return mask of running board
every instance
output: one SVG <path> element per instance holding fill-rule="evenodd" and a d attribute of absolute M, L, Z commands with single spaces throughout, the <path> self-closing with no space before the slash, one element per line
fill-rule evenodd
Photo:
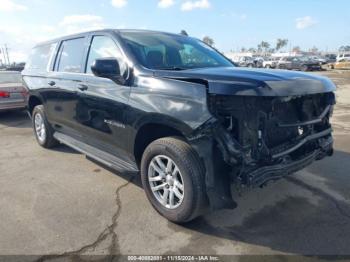
<path fill-rule="evenodd" d="M 57 140 L 62 143 L 72 148 L 101 163 L 109 167 L 110 168 L 123 173 L 138 173 L 139 171 L 136 164 L 132 164 L 125 161 L 115 156 L 95 148 L 69 136 L 56 131 L 53 136 Z"/>

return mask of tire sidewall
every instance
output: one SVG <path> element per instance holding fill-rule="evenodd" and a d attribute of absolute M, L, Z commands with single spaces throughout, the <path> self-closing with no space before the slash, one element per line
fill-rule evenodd
<path fill-rule="evenodd" d="M 39 105 L 34 108 L 32 116 L 32 122 L 34 134 L 37 141 L 41 146 L 45 147 L 47 146 L 49 133 L 50 132 L 48 123 L 45 115 L 44 108 L 42 105 Z M 44 122 L 46 134 L 45 140 L 44 141 L 40 141 L 37 134 L 35 124 L 35 116 L 38 114 L 40 114 Z"/>
<path fill-rule="evenodd" d="M 194 207 L 195 198 L 196 190 L 193 184 L 190 168 L 186 166 L 186 165 L 176 153 L 173 149 L 165 145 L 156 144 L 151 148 L 147 148 L 144 154 L 141 165 L 141 176 L 143 187 L 147 196 L 149 200 L 153 206 L 160 214 L 164 216 L 170 220 L 175 222 L 187 220 L 192 212 Z M 181 173 L 183 179 L 184 187 L 184 197 L 183 201 L 180 206 L 174 209 L 169 209 L 160 204 L 153 194 L 148 179 L 148 168 L 151 161 L 156 155 L 164 155 L 170 158 L 175 162 L 179 169 Z"/>

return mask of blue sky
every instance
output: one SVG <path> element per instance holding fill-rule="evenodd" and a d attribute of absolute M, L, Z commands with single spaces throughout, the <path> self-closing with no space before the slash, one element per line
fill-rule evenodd
<path fill-rule="evenodd" d="M 12 60 L 25 60 L 30 47 L 38 42 L 58 36 L 85 30 L 101 28 L 131 28 L 159 30 L 173 32 L 179 32 L 183 28 L 191 35 L 199 38 L 208 35 L 214 39 L 216 47 L 222 51 L 236 50 L 242 47 L 256 47 L 262 40 L 270 42 L 273 47 L 277 38 L 288 38 L 291 46 L 299 46 L 303 49 L 308 49 L 315 46 L 323 50 L 336 50 L 342 45 L 350 45 L 350 22 L 347 17 L 350 6 L 350 0 L 213 0 L 94 0 L 0 0 L 0 46 L 6 43 L 9 47 Z"/>

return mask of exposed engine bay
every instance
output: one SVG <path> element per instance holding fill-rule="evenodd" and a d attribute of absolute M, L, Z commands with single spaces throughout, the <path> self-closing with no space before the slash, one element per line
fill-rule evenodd
<path fill-rule="evenodd" d="M 305 167 L 313 162 L 333 153 L 332 129 L 329 121 L 332 113 L 335 102 L 334 92 L 299 96 L 277 97 L 210 95 L 208 103 L 212 114 L 218 119 L 219 125 L 213 130 L 219 148 L 222 153 L 224 160 L 231 168 L 231 178 L 239 183 L 252 186 L 262 186 L 267 182 L 297 171 Z"/>

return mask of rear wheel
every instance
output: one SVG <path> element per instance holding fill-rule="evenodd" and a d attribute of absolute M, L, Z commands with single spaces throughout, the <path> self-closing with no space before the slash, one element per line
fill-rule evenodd
<path fill-rule="evenodd" d="M 143 155 L 141 165 L 141 174 L 143 187 L 148 198 L 152 205 L 158 212 L 169 220 L 178 223 L 182 223 L 190 221 L 203 213 L 207 205 L 207 200 L 205 191 L 204 172 L 201 161 L 196 153 L 187 143 L 177 138 L 171 137 L 158 139 L 150 144 L 146 149 Z"/>
<path fill-rule="evenodd" d="M 45 148 L 51 148 L 57 145 L 58 141 L 53 137 L 53 130 L 46 118 L 43 105 L 39 105 L 35 107 L 33 111 L 32 116 L 33 127 L 36 139 L 39 144 L 40 145 Z"/>

